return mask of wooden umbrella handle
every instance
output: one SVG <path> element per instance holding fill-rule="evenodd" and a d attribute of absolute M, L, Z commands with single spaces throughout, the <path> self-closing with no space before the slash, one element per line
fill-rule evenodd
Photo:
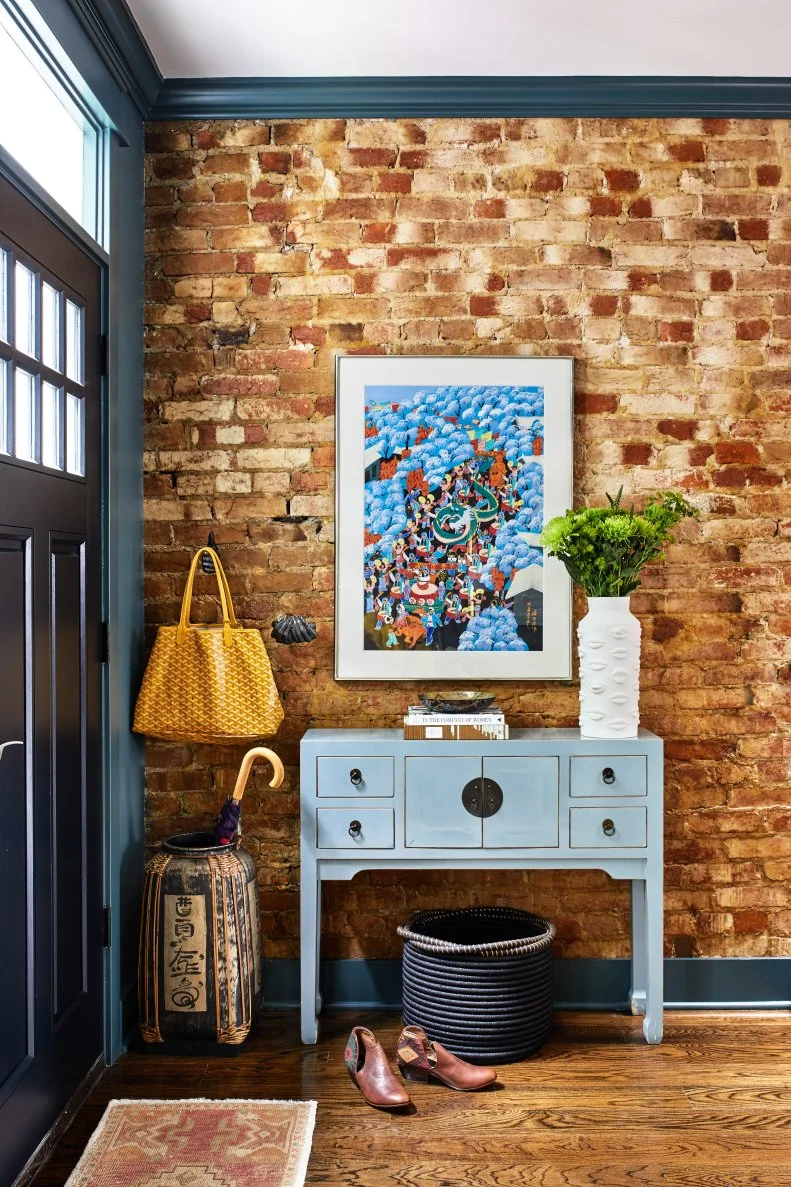
<path fill-rule="evenodd" d="M 246 753 L 242 761 L 232 796 L 233 800 L 238 802 L 242 799 L 253 763 L 256 759 L 261 758 L 268 760 L 272 765 L 274 774 L 269 786 L 275 789 L 282 784 L 284 777 L 284 767 L 279 757 L 272 751 L 265 747 L 255 747 Z"/>

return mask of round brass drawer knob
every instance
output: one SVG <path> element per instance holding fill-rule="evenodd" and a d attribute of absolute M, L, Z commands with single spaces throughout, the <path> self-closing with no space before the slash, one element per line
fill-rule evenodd
<path fill-rule="evenodd" d="M 604 835 L 610 837 L 614 835 L 616 830 L 615 825 L 612 819 L 606 818 L 602 823 L 602 828 Z"/>

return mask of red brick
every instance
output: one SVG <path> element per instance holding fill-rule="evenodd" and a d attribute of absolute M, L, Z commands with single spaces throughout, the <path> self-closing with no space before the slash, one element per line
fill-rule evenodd
<path fill-rule="evenodd" d="M 660 331 L 659 337 L 660 341 L 677 342 L 692 342 L 694 339 L 694 333 L 695 327 L 693 321 L 675 321 L 671 322 L 661 322 L 659 327 Z"/>
<path fill-rule="evenodd" d="M 597 217 L 616 217 L 622 213 L 623 204 L 621 199 L 608 196 L 596 196 L 590 198 L 588 203 L 591 214 Z"/>
<path fill-rule="evenodd" d="M 250 167 L 250 159 L 246 153 L 222 153 L 206 157 L 202 164 L 201 169 L 202 174 L 247 174 Z"/>
<path fill-rule="evenodd" d="M 395 165 L 398 155 L 397 150 L 388 148 L 349 148 L 348 155 L 350 164 L 362 167 L 386 167 Z"/>
<path fill-rule="evenodd" d="M 231 253 L 219 252 L 206 252 L 202 253 L 166 255 L 163 259 L 162 268 L 165 275 L 184 276 L 227 273 L 234 271 L 234 258 Z"/>
<path fill-rule="evenodd" d="M 738 228 L 740 238 L 748 240 L 767 240 L 769 236 L 768 221 L 763 219 L 738 219 Z"/>
<path fill-rule="evenodd" d="M 291 168 L 292 158 L 290 152 L 276 151 L 266 151 L 258 154 L 258 162 L 262 173 L 267 174 L 287 174 Z"/>
<path fill-rule="evenodd" d="M 182 156 L 153 157 L 152 167 L 155 177 L 161 180 L 183 180 L 194 176 L 194 162 L 188 157 Z"/>
<path fill-rule="evenodd" d="M 612 192 L 626 192 L 638 190 L 640 187 L 640 175 L 636 171 L 623 169 L 605 169 L 604 174 L 608 190 Z"/>
<path fill-rule="evenodd" d="M 532 191 L 541 193 L 559 191 L 563 190 L 564 178 L 562 173 L 558 171 L 539 169 L 535 173 L 530 187 Z"/>
<path fill-rule="evenodd" d="M 760 456 L 756 446 L 748 442 L 731 440 L 716 443 L 714 449 L 715 458 L 718 464 L 748 463 L 756 463 L 761 461 Z"/>
<path fill-rule="evenodd" d="M 699 426 L 699 422 L 695 420 L 681 420 L 667 419 L 658 421 L 657 428 L 658 432 L 664 435 L 670 436 L 680 441 L 692 440 Z"/>
<path fill-rule="evenodd" d="M 761 186 L 775 186 L 780 183 L 782 176 L 782 170 L 780 166 L 776 165 L 759 165 L 757 168 L 757 183 Z"/>
<path fill-rule="evenodd" d="M 731 272 L 726 270 L 717 270 L 710 273 L 710 288 L 712 292 L 720 292 L 729 291 L 733 286 L 733 276 Z"/>
<path fill-rule="evenodd" d="M 733 924 L 735 933 L 764 933 L 769 926 L 770 919 L 767 911 L 755 910 L 733 911 Z"/>
<path fill-rule="evenodd" d="M 652 445 L 645 443 L 631 443 L 621 446 L 621 460 L 624 465 L 633 466 L 644 466 L 648 464 L 651 458 L 653 452 Z"/>
<path fill-rule="evenodd" d="M 246 201 L 247 195 L 247 184 L 244 180 L 236 181 L 218 182 L 214 184 L 213 190 L 215 202 L 220 203 L 236 203 Z"/>
<path fill-rule="evenodd" d="M 250 193 L 252 197 L 267 199 L 278 197 L 282 192 L 283 186 L 283 182 L 274 182 L 262 179 L 255 186 L 251 188 Z"/>
<path fill-rule="evenodd" d="M 376 177 L 374 185 L 374 189 L 378 192 L 387 193 L 396 193 L 407 194 L 411 192 L 412 186 L 412 174 L 404 171 L 394 172 L 379 173 Z"/>
<path fill-rule="evenodd" d="M 617 296 L 602 294 L 597 294 L 591 297 L 589 304 L 591 313 L 597 317 L 613 317 L 617 312 L 619 300 Z"/>
<path fill-rule="evenodd" d="M 288 215 L 288 209 L 286 204 L 282 202 L 257 202 L 252 210 L 252 217 L 255 222 L 265 223 L 274 222 L 281 222 L 287 219 Z"/>
<path fill-rule="evenodd" d="M 650 197 L 639 197 L 630 203 L 628 210 L 630 217 L 641 219 L 652 217 L 652 206 Z"/>
<path fill-rule="evenodd" d="M 685 163 L 703 162 L 706 158 L 705 147 L 702 141 L 686 141 L 667 145 L 669 155 L 673 160 Z"/>
<path fill-rule="evenodd" d="M 615 394 L 603 393 L 592 393 L 580 392 L 575 395 L 574 405 L 576 414 L 615 413 L 618 408 L 618 398 Z"/>
<path fill-rule="evenodd" d="M 751 341 L 759 340 L 769 334 L 771 328 L 770 323 L 762 319 L 754 319 L 738 322 L 736 326 L 736 336 L 738 340 Z"/>
<path fill-rule="evenodd" d="M 727 487 L 768 486 L 778 486 L 783 481 L 780 475 L 759 466 L 729 466 L 714 472 L 712 477 L 716 485 Z"/>
<path fill-rule="evenodd" d="M 502 198 L 494 198 L 492 199 L 487 199 L 476 202 L 473 208 L 473 213 L 476 218 L 491 219 L 502 219 L 506 217 L 506 201 Z"/>

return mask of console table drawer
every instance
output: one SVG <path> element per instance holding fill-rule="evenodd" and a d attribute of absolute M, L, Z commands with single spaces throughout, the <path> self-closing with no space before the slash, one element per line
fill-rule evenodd
<path fill-rule="evenodd" d="M 348 810 L 343 808 L 317 808 L 317 848 L 322 849 L 394 849 L 394 813 L 392 809 L 358 808 L 350 806 Z"/>
<path fill-rule="evenodd" d="M 319 797 L 351 798 L 368 797 L 392 797 L 394 793 L 394 759 L 388 756 L 342 756 L 338 757 L 317 757 L 317 793 Z"/>
<path fill-rule="evenodd" d="M 647 765 L 645 755 L 597 755 L 593 756 L 573 756 L 570 761 L 570 793 L 572 797 L 647 796 Z"/>
<path fill-rule="evenodd" d="M 645 848 L 647 844 L 647 813 L 645 807 L 614 807 L 605 806 L 601 807 L 571 807 L 570 812 L 570 848 Z"/>

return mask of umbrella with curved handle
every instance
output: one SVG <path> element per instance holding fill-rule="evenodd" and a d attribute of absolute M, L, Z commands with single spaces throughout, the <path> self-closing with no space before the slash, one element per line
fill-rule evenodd
<path fill-rule="evenodd" d="M 270 762 L 273 768 L 273 776 L 269 786 L 275 789 L 282 784 L 285 772 L 280 758 L 272 751 L 265 747 L 255 747 L 246 753 L 242 761 L 232 795 L 227 800 L 214 827 L 214 834 L 219 844 L 229 845 L 239 830 L 240 812 L 240 803 L 246 787 L 253 764 L 256 759 L 263 758 Z"/>
<path fill-rule="evenodd" d="M 269 761 L 273 768 L 274 774 L 269 786 L 275 789 L 282 784 L 284 776 L 284 767 L 279 757 L 272 751 L 265 747 L 255 747 L 246 753 L 242 761 L 232 796 L 233 801 L 240 801 L 244 793 L 252 766 L 256 759 L 263 758 Z"/>

